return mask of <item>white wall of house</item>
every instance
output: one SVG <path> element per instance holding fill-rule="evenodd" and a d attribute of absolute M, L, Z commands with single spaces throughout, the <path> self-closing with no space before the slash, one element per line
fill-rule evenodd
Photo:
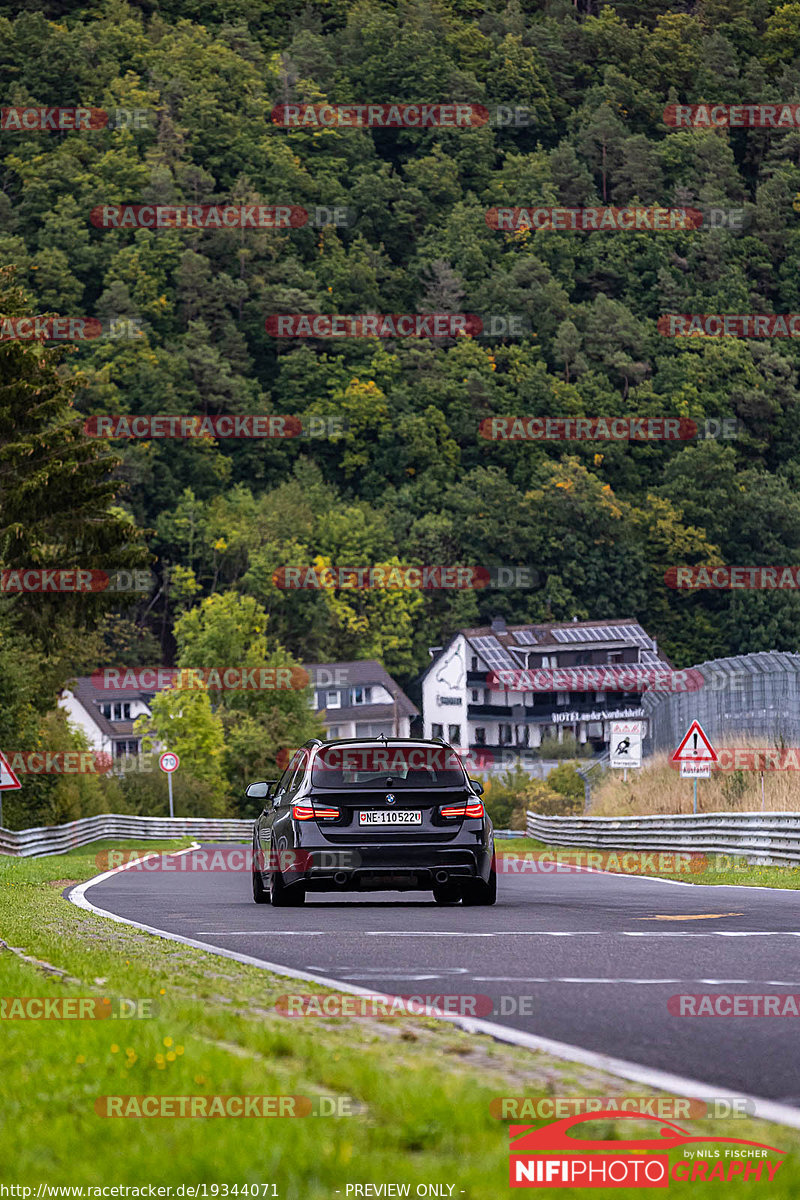
<path fill-rule="evenodd" d="M 324 717 L 326 736 L 335 740 L 353 738 L 361 736 L 375 736 L 380 732 L 384 732 L 387 737 L 397 736 L 401 737 L 410 737 L 410 717 L 398 715 L 397 734 L 394 733 L 394 716 L 382 721 L 373 718 L 368 724 L 375 729 L 375 733 L 368 734 L 356 727 L 366 723 L 350 720 L 336 720 L 336 709 L 325 712 Z"/>
<path fill-rule="evenodd" d="M 113 747 L 110 739 L 99 729 L 92 716 L 74 696 L 71 692 L 66 691 L 59 697 L 59 707 L 66 711 L 68 721 L 71 726 L 81 731 L 86 737 L 90 749 L 99 752 L 113 753 Z"/>
<path fill-rule="evenodd" d="M 437 657 L 436 663 L 426 676 L 422 686 L 422 708 L 424 719 L 424 738 L 434 737 L 433 725 L 442 725 L 442 735 L 445 741 L 455 740 L 462 747 L 469 745 L 467 711 L 468 698 L 467 679 L 469 646 L 463 635 L 458 634 Z M 458 726 L 458 739 L 451 739 L 449 732 L 451 726 Z"/>
<path fill-rule="evenodd" d="M 68 721 L 73 727 L 81 731 L 86 736 L 90 749 L 99 752 L 114 753 L 114 739 L 105 734 L 99 727 L 94 718 L 94 706 L 89 710 L 69 691 L 64 691 L 59 699 L 59 706 L 66 712 Z M 122 702 L 130 705 L 130 716 L 118 718 L 132 721 L 141 715 L 150 714 L 150 708 L 141 699 L 129 699 Z M 136 735 L 128 734 L 124 740 L 134 740 Z M 111 721 L 116 719 L 113 715 L 113 707 Z M 120 701 L 111 701 L 112 705 Z"/>

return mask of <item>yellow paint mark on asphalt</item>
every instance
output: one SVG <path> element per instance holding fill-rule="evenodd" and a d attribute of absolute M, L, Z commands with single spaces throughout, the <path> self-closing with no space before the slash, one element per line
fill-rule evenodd
<path fill-rule="evenodd" d="M 641 920 L 683 921 L 694 920 L 713 919 L 725 917 L 742 916 L 742 913 L 728 912 L 730 913 L 709 913 L 688 915 L 684 914 L 676 915 L 656 915 L 651 917 L 639 918 L 635 918 Z"/>

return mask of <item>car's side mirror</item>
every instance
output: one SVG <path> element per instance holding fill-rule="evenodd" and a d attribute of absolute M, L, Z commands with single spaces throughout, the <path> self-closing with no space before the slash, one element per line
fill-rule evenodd
<path fill-rule="evenodd" d="M 267 799 L 276 781 L 261 781 L 249 784 L 246 790 L 246 797 L 254 799 Z"/>
<path fill-rule="evenodd" d="M 484 789 L 482 784 L 479 780 L 471 779 L 469 781 L 473 791 L 476 795 L 480 796 L 484 794 Z"/>

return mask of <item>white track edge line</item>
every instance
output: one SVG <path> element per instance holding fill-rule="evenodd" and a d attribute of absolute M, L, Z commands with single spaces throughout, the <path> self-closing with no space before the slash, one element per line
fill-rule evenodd
<path fill-rule="evenodd" d="M 703 1100 L 726 1099 L 745 1099 L 753 1104 L 752 1117 L 800 1130 L 800 1110 L 776 1101 L 707 1084 L 690 1078 L 519 1030 L 479 1018 L 470 1018 L 436 1011 L 430 1014 L 469 1033 L 485 1034 L 494 1040 L 549 1054 L 565 1061 L 579 1063 L 649 1087 L 686 1098 Z M 86 899 L 86 890 L 145 860 L 141 858 L 101 874 L 71 889 L 66 898 L 81 909 L 174 942 L 269 971 L 281 977 L 297 979 L 353 994 L 393 1000 L 395 996 L 379 993 L 336 979 L 301 971 L 150 926 L 100 908 Z M 198 846 L 191 846 L 175 854 L 187 853 Z"/>

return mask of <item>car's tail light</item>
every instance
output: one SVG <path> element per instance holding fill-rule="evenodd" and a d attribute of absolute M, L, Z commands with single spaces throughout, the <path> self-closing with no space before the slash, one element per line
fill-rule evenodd
<path fill-rule="evenodd" d="M 306 804 L 296 804 L 292 806 L 292 817 L 297 820 L 324 819 L 334 819 L 340 817 L 340 811 L 338 808 L 326 806 L 317 806 Z"/>
<path fill-rule="evenodd" d="M 440 810 L 441 816 L 449 818 L 467 817 L 482 818 L 484 815 L 484 807 L 482 801 L 477 800 L 464 803 L 442 807 Z"/>

